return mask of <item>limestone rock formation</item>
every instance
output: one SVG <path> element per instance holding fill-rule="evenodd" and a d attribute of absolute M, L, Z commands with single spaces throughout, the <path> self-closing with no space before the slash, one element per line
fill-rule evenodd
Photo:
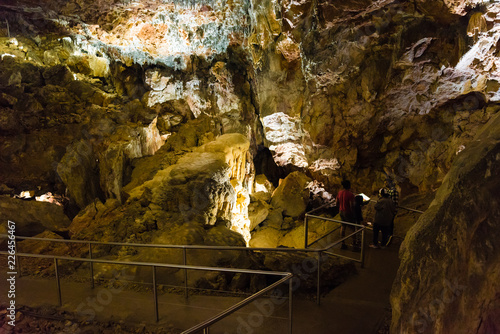
<path fill-rule="evenodd" d="M 64 211 L 73 219 L 69 234 L 74 238 L 138 242 L 227 243 L 295 247 L 302 246 L 301 217 L 306 210 L 312 189 L 314 206 L 331 198 L 311 186 L 310 179 L 325 185 L 326 192 L 334 194 L 345 176 L 367 194 L 381 187 L 387 175 L 397 180 L 402 195 L 431 193 L 443 183 L 433 208 L 422 218 L 423 234 L 439 235 L 439 242 L 415 237 L 418 228 L 412 231 L 403 251 L 402 282 L 394 289 L 394 331 L 455 329 L 450 323 L 453 312 L 476 324 L 476 332 L 487 332 L 493 325 L 495 302 L 485 294 L 486 284 L 496 287 L 493 273 L 482 284 L 476 283 L 487 272 L 496 273 L 491 217 L 497 217 L 493 205 L 496 161 L 490 155 L 494 148 L 481 150 L 498 132 L 493 122 L 476 138 L 479 129 L 496 117 L 500 108 L 499 40 L 500 4 L 470 0 L 369 1 L 334 2 L 325 0 L 144 1 L 18 0 L 0 4 L 0 192 L 11 196 L 27 190 L 70 197 Z M 471 275 L 464 279 L 469 290 L 459 292 L 463 299 L 434 301 L 436 289 L 447 287 L 447 277 L 459 277 L 462 269 Z M 489 215 L 476 213 L 470 226 L 457 201 L 471 202 L 485 201 L 482 211 L 491 210 Z M 423 320 L 416 315 L 409 321 L 406 314 L 428 304 L 439 305 L 439 310 Z M 126 249 L 96 249 L 96 255 L 133 257 L 141 255 Z M 420 275 L 423 283 L 439 282 L 434 288 L 421 291 L 409 280 Z M 40 206 L 18 202 L 8 210 L 7 219 L 25 218 L 13 207 Z M 209 261 L 238 262 L 242 257 L 218 255 Z M 43 220 L 65 219 L 58 208 Z M 38 233 L 46 229 L 38 224 L 25 233 Z M 415 258 L 436 251 L 432 261 Z M 483 247 L 475 248 L 475 238 L 485 240 Z M 47 229 L 62 232 L 67 223 Z M 472 183 L 485 175 L 489 184 Z M 468 315 L 461 311 L 470 305 L 476 310 Z M 475 189 L 475 196 L 463 192 L 463 187 Z M 255 193 L 274 193 L 271 200 Z M 320 226 L 310 236 L 322 233 Z"/>
<path fill-rule="evenodd" d="M 3 225 L 7 224 L 7 220 L 15 221 L 16 227 L 16 234 L 24 236 L 33 236 L 48 230 L 54 232 L 64 233 L 68 231 L 68 228 L 71 222 L 65 214 L 62 206 L 50 203 L 31 200 L 27 200 L 12 198 L 7 195 L 0 195 L 0 218 Z"/>
<path fill-rule="evenodd" d="M 306 186 L 312 180 L 302 173 L 298 172 L 293 172 L 287 176 L 273 193 L 271 203 L 274 208 L 279 208 L 283 210 L 283 216 L 298 217 L 305 213 L 309 196 L 309 191 Z"/>
<path fill-rule="evenodd" d="M 500 218 L 499 176 L 500 168 L 500 118 L 497 114 L 489 123 L 482 128 L 474 139 L 457 157 L 429 208 L 409 231 L 400 251 L 401 263 L 393 288 L 391 299 L 393 310 L 392 331 L 399 333 L 494 333 L 500 331 L 499 323 L 500 263 L 498 244 L 500 233 L 498 222 Z"/>
<path fill-rule="evenodd" d="M 239 134 L 227 134 L 182 156 L 173 164 L 156 170 L 153 177 L 145 182 L 127 190 L 127 200 L 122 206 L 117 199 L 109 199 L 104 203 L 97 201 L 89 205 L 74 218 L 70 228 L 72 237 L 78 239 L 113 241 L 148 242 L 154 241 L 159 242 L 198 244 L 210 243 L 217 244 L 226 239 L 227 243 L 234 239 L 230 244 L 240 245 L 244 237 L 228 230 L 226 238 L 215 238 L 212 229 L 218 230 L 221 225 L 242 233 L 237 229 L 245 230 L 245 226 L 239 226 L 233 216 L 240 213 L 237 201 L 238 195 L 233 184 L 244 183 L 247 176 L 246 165 L 246 156 L 249 144 L 245 137 Z M 168 154 L 168 151 L 161 151 L 156 154 Z M 152 160 L 149 156 L 143 160 Z"/>

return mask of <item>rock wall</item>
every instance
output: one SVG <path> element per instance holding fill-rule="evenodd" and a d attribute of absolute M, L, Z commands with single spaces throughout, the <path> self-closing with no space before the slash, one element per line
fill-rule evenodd
<path fill-rule="evenodd" d="M 500 170 L 500 118 L 497 114 L 487 125 L 482 128 L 474 139 L 458 156 L 444 180 L 429 208 L 407 234 L 400 251 L 401 263 L 391 296 L 391 303 L 393 307 L 392 333 L 496 333 L 500 331 L 500 275 L 500 253 L 498 248 L 500 212 L 499 174 Z"/>
<path fill-rule="evenodd" d="M 500 9 L 496 4 L 480 5 L 472 1 L 361 2 L 334 5 L 326 1 L 211 1 L 131 2 L 125 1 L 83 3 L 76 1 L 34 3 L 27 1 L 2 6 L 2 14 L 10 28 L 2 27 L 2 35 L 17 35 L 19 40 L 5 39 L 3 90 L 2 126 L 8 135 L 4 159 L 11 169 L 13 154 L 26 151 L 26 134 L 42 130 L 45 125 L 38 114 L 50 114 L 48 122 L 60 129 L 67 127 L 65 141 L 47 151 L 39 164 L 52 165 L 61 159 L 65 148 L 81 139 L 83 131 L 104 126 L 112 133 L 91 133 L 95 136 L 111 135 L 124 122 L 151 124 L 156 117 L 160 135 L 166 138 L 181 124 L 205 115 L 213 120 L 213 135 L 235 132 L 244 134 L 251 142 L 251 153 L 256 154 L 258 144 L 268 146 L 279 166 L 294 166 L 335 190 L 341 178 L 347 176 L 366 189 L 377 189 L 388 173 L 398 179 L 404 193 L 433 190 L 442 180 L 458 151 L 470 141 L 476 130 L 498 111 L 498 76 L 496 72 L 497 15 Z M 113 159 L 111 166 L 103 165 L 99 180 L 89 193 L 89 197 L 118 198 L 132 158 L 115 146 L 106 153 L 96 148 L 98 159 Z M 44 167 L 32 176 L 33 183 L 57 179 L 54 168 Z M 71 113 L 68 106 L 77 103 L 100 106 Z M 18 117 L 24 121 L 23 135 L 15 134 L 15 121 Z M 43 98 L 26 91 L 26 87 L 39 87 Z M 11 188 L 20 188 L 20 181 L 1 182 Z M 29 111 L 14 100 L 30 101 Z M 113 124 L 108 123 L 108 113 L 113 115 Z M 79 206 L 89 202 L 78 199 Z M 54 123 L 53 115 L 61 115 Z"/>
<path fill-rule="evenodd" d="M 481 5 L 471 1 L 359 2 L 333 5 L 327 1 L 242 1 L 184 1 L 131 3 L 127 1 L 81 3 L 77 1 L 31 3 L 23 0 L 16 6 L 3 5 L 2 14 L 10 28 L 1 30 L 25 38 L 22 43 L 5 40 L 6 46 L 24 72 L 9 70 L 2 80 L 11 91 L 18 81 L 21 86 L 71 83 L 70 91 L 112 113 L 123 104 L 130 103 L 119 119 L 149 125 L 156 116 L 160 134 L 166 136 L 176 131 L 175 125 L 206 115 L 212 119 L 214 135 L 235 132 L 245 134 L 251 142 L 251 152 L 255 155 L 258 145 L 269 146 L 278 165 L 298 168 L 335 189 L 343 175 L 355 179 L 360 186 L 373 190 L 379 187 L 388 173 L 397 178 L 404 193 L 432 190 L 441 182 L 458 151 L 471 140 L 476 130 L 498 111 L 498 77 L 496 70 L 497 16 L 499 9 L 496 4 Z M 43 88 L 52 100 L 40 100 L 6 92 L 3 128 L 12 135 L 14 122 L 19 113 L 11 113 L 14 99 L 32 101 L 30 109 L 53 113 L 74 102 L 64 89 Z M 70 134 L 81 132 L 89 113 L 81 110 L 77 115 L 65 115 L 65 123 L 73 124 L 64 143 L 44 160 L 57 161 L 61 158 L 61 148 L 80 139 Z M 101 198 L 120 197 L 120 177 L 100 175 Z M 25 132 L 39 131 L 40 126 L 32 113 L 24 116 Z M 25 82 L 21 74 L 33 68 L 32 63 L 48 67 Z M 7 160 L 12 158 L 12 150 L 26 142 L 26 138 L 16 135 L 5 154 Z M 131 165 L 115 148 L 109 152 L 125 170 Z M 54 178 L 53 167 L 37 179 Z M 135 102 L 117 102 L 122 95 Z M 4 55 L 2 61 L 13 62 L 12 57 Z M 47 32 L 56 32 L 65 38 L 54 37 Z M 18 184 L 9 181 L 8 186 L 17 188 Z"/>
<path fill-rule="evenodd" d="M 265 228 L 274 227 L 267 245 L 275 242 L 283 226 L 292 229 L 304 208 L 288 217 L 287 211 L 266 195 L 251 197 L 255 186 L 252 158 L 269 149 L 277 166 L 275 187 L 283 171 L 301 171 L 305 176 L 323 183 L 334 193 L 343 177 L 351 178 L 354 187 L 367 193 L 380 187 L 388 175 L 397 179 L 403 194 L 437 190 L 454 163 L 474 144 L 473 137 L 500 109 L 499 39 L 500 5 L 475 1 L 362 1 L 339 3 L 324 0 L 144 1 L 19 1 L 0 4 L 0 192 L 11 195 L 30 189 L 39 194 L 49 191 L 69 199 L 73 236 L 109 240 L 151 240 L 161 230 L 161 240 L 171 240 L 167 234 L 176 230 L 166 222 L 183 223 L 196 237 L 189 242 L 205 241 L 203 229 L 226 223 L 247 237 L 255 226 L 267 221 Z M 225 143 L 226 134 L 240 134 L 249 144 Z M 289 246 L 301 237 L 297 228 L 290 238 Z M 266 159 L 259 167 L 272 165 Z"/>
<path fill-rule="evenodd" d="M 397 178 L 405 193 L 430 190 L 439 184 L 450 167 L 456 152 L 471 139 L 475 131 L 498 110 L 497 73 L 491 66 L 496 60 L 494 43 L 498 40 L 496 24 L 498 8 L 495 4 L 476 8 L 472 2 L 435 2 L 419 1 L 411 3 L 362 1 L 353 3 L 333 4 L 327 1 L 308 2 L 268 1 L 265 5 L 253 7 L 252 19 L 253 31 L 249 38 L 254 66 L 256 98 L 264 133 L 264 142 L 273 150 L 276 162 L 300 166 L 330 187 L 336 187 L 342 176 L 348 176 L 361 186 L 373 190 L 380 186 L 387 173 Z"/>

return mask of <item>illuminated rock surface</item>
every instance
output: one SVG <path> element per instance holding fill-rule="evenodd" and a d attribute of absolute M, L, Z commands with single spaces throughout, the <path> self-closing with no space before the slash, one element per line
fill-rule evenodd
<path fill-rule="evenodd" d="M 488 238 L 472 238 L 462 217 L 451 217 L 450 204 L 462 190 L 446 195 L 443 187 L 461 183 L 480 192 L 482 179 L 472 171 L 456 176 L 457 166 L 489 159 L 488 151 L 477 150 L 476 133 L 500 111 L 500 75 L 499 70 L 500 6 L 493 2 L 451 0 L 399 2 L 362 0 L 353 2 L 264 0 L 202 1 L 9 1 L 0 4 L 0 193 L 10 196 L 33 190 L 36 197 L 50 192 L 61 198 L 71 222 L 71 237 L 109 241 L 218 244 L 301 247 L 301 217 L 309 204 L 305 180 L 314 180 L 335 194 L 343 177 L 350 178 L 355 189 L 369 194 L 382 186 L 387 174 L 397 179 L 403 197 L 415 193 L 431 195 L 443 183 L 432 209 L 411 232 L 403 252 L 402 283 L 394 285 L 395 330 L 409 330 L 408 314 L 434 301 L 433 294 L 459 273 L 459 263 L 471 263 L 462 269 L 480 284 L 468 284 L 467 300 L 445 303 L 445 310 L 426 325 L 435 332 L 447 332 L 453 310 L 478 309 L 479 300 L 489 300 L 484 291 L 496 276 L 487 276 L 498 260 L 465 257 L 487 244 Z M 461 247 L 428 241 L 437 235 L 442 238 L 457 234 L 467 236 Z M 482 326 L 491 325 L 493 302 L 471 315 L 483 319 Z M 27 204 L 16 199 L 6 218 L 15 220 Z M 279 180 L 298 173 L 302 175 L 293 187 Z M 422 262 L 433 251 L 439 259 L 435 267 Z M 239 262 L 239 256 L 220 256 L 221 261 Z M 113 251 L 115 256 L 133 256 L 126 249 Z M 478 324 L 468 332 L 488 331 Z M 143 258 L 153 258 L 155 254 L 142 253 Z M 39 226 L 26 233 L 40 233 Z M 412 285 L 419 276 L 419 290 Z M 500 130 L 490 126 L 492 136 Z M 491 184 L 495 184 L 495 173 L 491 172 Z M 428 279 L 427 271 L 439 276 Z M 430 238 L 414 239 L 422 233 Z M 439 213 L 445 220 L 431 218 Z M 206 260 L 216 264 L 217 256 Z"/>
<path fill-rule="evenodd" d="M 6 224 L 8 220 L 13 220 L 16 224 L 16 234 L 27 236 L 32 236 L 47 230 L 59 232 L 67 232 L 69 226 L 71 222 L 65 214 L 63 207 L 55 204 L 36 201 L 34 200 L 26 200 L 11 198 L 10 196 L 0 195 L 0 218 L 2 221 L 2 225 Z"/>

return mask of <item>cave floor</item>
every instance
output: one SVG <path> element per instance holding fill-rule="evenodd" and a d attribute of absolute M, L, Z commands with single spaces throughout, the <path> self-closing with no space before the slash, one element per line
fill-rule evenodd
<path fill-rule="evenodd" d="M 401 238 L 396 238 L 394 243 L 386 249 L 373 249 L 366 247 L 364 268 L 358 268 L 358 274 L 323 296 L 319 307 L 311 297 L 293 296 L 293 333 L 312 333 L 319 334 L 342 333 L 379 333 L 390 315 L 389 296 L 399 263 L 398 251 Z M 99 286 L 91 290 L 88 282 L 79 282 L 62 278 L 61 282 L 63 310 L 69 314 L 77 309 L 86 317 L 91 316 L 97 322 L 127 323 L 145 329 L 153 333 L 161 327 L 161 332 L 170 333 L 180 332 L 174 329 L 186 329 L 203 321 L 241 300 L 243 297 L 225 296 L 191 295 L 186 303 L 182 294 L 168 293 L 159 293 L 159 323 L 154 322 L 153 294 L 133 289 L 114 290 Z M 210 333 L 288 333 L 288 302 L 274 304 L 261 298 L 257 304 L 252 304 L 243 308 L 230 318 L 210 328 Z M 57 305 L 56 285 L 54 279 L 38 279 L 27 277 L 21 277 L 16 280 L 16 306 L 24 305 L 39 309 Z M 2 261 L 0 278 L 4 283 L 6 278 L 5 261 Z M 2 291 L 0 303 L 5 305 L 7 293 Z M 373 233 L 368 231 L 365 241 L 367 247 Z M 337 252 L 351 252 L 337 250 Z"/>

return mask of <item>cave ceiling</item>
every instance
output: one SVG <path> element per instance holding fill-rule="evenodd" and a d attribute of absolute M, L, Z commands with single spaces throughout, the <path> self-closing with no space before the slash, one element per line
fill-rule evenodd
<path fill-rule="evenodd" d="M 96 198 L 125 200 L 128 195 L 122 191 L 130 182 L 137 184 L 133 177 L 135 167 L 158 151 L 177 152 L 204 144 L 225 133 L 242 133 L 250 142 L 249 153 L 254 158 L 264 147 L 270 149 L 276 164 L 288 171 L 300 170 L 331 188 L 336 188 L 343 177 L 354 179 L 358 187 L 371 191 L 379 187 L 388 175 L 397 179 L 404 193 L 433 190 L 439 186 L 455 158 L 468 144 L 479 127 L 486 123 L 498 109 L 500 78 L 498 58 L 500 8 L 499 4 L 476 1 L 319 1 L 181 0 L 176 1 L 7 1 L 0 4 L 1 62 L 0 86 L 1 174 L 2 193 L 9 194 L 30 190 L 63 194 L 70 189 L 72 199 L 80 209 Z M 173 157 L 157 158 L 160 169 L 177 160 Z M 155 168 L 140 180 L 151 179 Z"/>

